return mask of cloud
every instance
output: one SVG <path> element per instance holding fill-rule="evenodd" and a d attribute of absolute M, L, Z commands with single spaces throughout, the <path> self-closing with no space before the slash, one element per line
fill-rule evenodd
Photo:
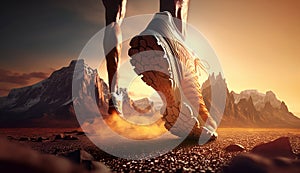
<path fill-rule="evenodd" d="M 9 71 L 10 70 L 0 69 L 0 82 L 3 83 L 9 83 L 13 84 L 24 85 L 29 84 L 30 80 L 34 78 L 39 79 L 44 79 L 48 77 L 48 73 L 40 72 L 39 72 L 21 73 Z M 8 90 L 2 88 L 0 90 Z"/>

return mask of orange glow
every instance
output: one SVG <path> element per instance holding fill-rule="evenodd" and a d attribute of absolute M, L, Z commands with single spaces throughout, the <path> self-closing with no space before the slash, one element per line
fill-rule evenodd
<path fill-rule="evenodd" d="M 117 114 L 113 114 L 106 118 L 105 117 L 105 121 L 110 128 L 117 133 L 127 138 L 138 140 L 152 139 L 160 136 L 166 132 L 167 132 L 166 128 L 164 126 L 164 121 L 161 119 L 159 119 L 154 123 L 147 125 L 140 125 L 134 124 L 124 119 L 120 116 Z"/>

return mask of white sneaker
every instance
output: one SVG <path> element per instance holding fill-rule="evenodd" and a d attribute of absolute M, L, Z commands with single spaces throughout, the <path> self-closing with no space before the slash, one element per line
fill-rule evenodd
<path fill-rule="evenodd" d="M 169 12 L 163 12 L 161 13 L 157 13 L 144 31 L 139 35 L 133 38 L 130 43 L 131 48 L 129 49 L 128 53 L 131 58 L 130 62 L 134 68 L 134 71 L 139 75 L 143 75 L 142 80 L 157 91 L 163 99 L 161 100 L 166 100 L 165 110 L 162 110 L 163 118 L 165 121 L 165 127 L 172 133 L 180 137 L 185 137 L 187 133 L 189 133 L 188 138 L 199 139 L 201 133 L 204 132 L 211 139 L 217 139 L 217 134 L 215 131 L 217 126 L 215 121 L 210 115 L 205 105 L 201 92 L 201 88 L 198 79 L 197 69 L 195 69 L 194 56 L 185 45 L 181 34 L 177 29 L 174 23 L 173 18 Z M 192 127 L 193 127 L 190 133 L 186 131 Z M 178 116 L 181 114 L 185 116 Z"/>

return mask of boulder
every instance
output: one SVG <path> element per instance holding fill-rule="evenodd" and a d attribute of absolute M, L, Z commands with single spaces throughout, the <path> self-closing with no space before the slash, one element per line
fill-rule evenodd
<path fill-rule="evenodd" d="M 250 153 L 245 154 L 244 152 L 243 154 L 236 156 L 227 166 L 223 168 L 223 172 L 226 173 L 287 173 L 285 172 L 292 173 L 299 173 L 300 167 L 300 161 L 286 158 L 280 158 L 282 157 L 272 159 L 268 158 L 258 155 Z"/>
<path fill-rule="evenodd" d="M 42 154 L 38 152 L 18 144 L 16 144 L 0 139 L 0 168 L 1 172 L 18 173 L 22 172 L 23 173 L 82 173 L 87 173 L 91 171 L 64 158 L 46 154 Z M 92 173 L 109 172 L 108 168 L 106 168 L 102 163 L 97 163 L 93 168 L 98 168 Z M 99 164 L 101 164 L 103 169 L 99 169 Z"/>
<path fill-rule="evenodd" d="M 55 135 L 54 140 L 60 140 L 65 138 L 65 134 L 62 133 L 60 134 Z"/>
<path fill-rule="evenodd" d="M 261 144 L 254 147 L 250 152 L 256 154 L 266 157 L 271 158 L 280 157 L 284 157 L 293 159 L 297 158 L 297 156 L 293 151 L 288 137 L 282 137 L 270 142 Z"/>
<path fill-rule="evenodd" d="M 94 157 L 90 154 L 84 150 L 79 149 L 77 150 L 65 153 L 62 154 L 62 156 L 73 162 L 73 163 L 82 165 L 85 169 L 92 171 L 103 172 L 110 172 L 108 168 L 106 166 L 99 162 L 95 161 Z"/>

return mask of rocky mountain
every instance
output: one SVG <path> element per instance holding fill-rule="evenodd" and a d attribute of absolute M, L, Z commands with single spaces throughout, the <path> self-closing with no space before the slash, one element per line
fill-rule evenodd
<path fill-rule="evenodd" d="M 102 107 L 102 111 L 107 108 L 108 88 L 104 81 L 99 77 L 97 71 L 92 69 L 85 64 L 82 59 L 77 61 L 72 61 L 68 67 L 64 67 L 52 73 L 50 77 L 34 85 L 22 88 L 12 89 L 9 93 L 7 97 L 0 97 L 0 127 L 10 127 L 14 126 L 19 127 L 30 127 L 34 126 L 43 127 L 77 127 L 78 123 L 75 115 L 74 108 L 74 104 L 89 104 L 93 97 L 97 97 L 97 104 Z M 77 95 L 72 96 L 72 82 L 75 82 L 81 89 Z M 86 118 L 91 118 L 97 114 L 90 113 Z M 89 88 L 95 88 L 92 93 Z M 78 68 L 75 69 L 76 63 Z"/>
<path fill-rule="evenodd" d="M 124 117 L 127 118 L 131 116 L 152 116 L 155 112 L 154 106 L 154 102 L 148 98 L 144 98 L 135 100 L 132 100 L 129 96 L 128 92 L 126 88 L 120 88 L 120 92 L 123 98 L 122 112 Z"/>
<path fill-rule="evenodd" d="M 233 92 L 234 100 L 235 98 L 235 103 L 237 103 L 242 99 L 249 99 L 251 96 L 254 105 L 257 110 L 261 110 L 263 109 L 265 104 L 269 102 L 274 108 L 280 108 L 281 104 L 281 100 L 280 102 L 276 97 L 276 96 L 272 91 L 268 91 L 264 94 L 259 92 L 256 90 L 246 90 L 244 91 L 243 91 L 239 94 Z"/>
<path fill-rule="evenodd" d="M 277 99 L 275 94 L 271 91 L 269 91 L 265 94 L 259 92 L 255 90 L 246 90 L 238 94 L 233 91 L 229 92 L 225 79 L 220 74 L 216 76 L 214 74 L 203 84 L 202 91 L 203 96 L 206 104 L 209 109 L 214 109 L 213 111 L 220 113 L 221 112 L 216 104 L 212 103 L 211 95 L 213 88 L 216 95 L 221 94 L 217 92 L 223 87 L 227 88 L 226 89 L 226 101 L 225 108 L 221 123 L 221 127 L 271 127 L 296 128 L 300 128 L 300 119 L 292 114 L 288 109 L 285 103 Z"/>

